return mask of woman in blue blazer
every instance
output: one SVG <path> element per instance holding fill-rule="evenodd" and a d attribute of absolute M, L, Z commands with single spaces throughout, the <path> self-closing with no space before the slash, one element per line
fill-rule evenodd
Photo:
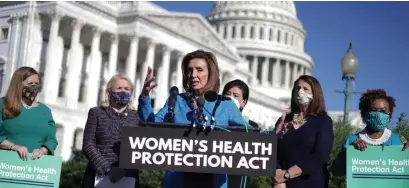
<path fill-rule="evenodd" d="M 187 93 L 179 94 L 176 98 L 176 102 L 174 108 L 174 123 L 192 124 L 199 111 L 198 99 L 208 91 L 218 92 L 220 85 L 220 75 L 216 57 L 210 52 L 206 52 L 202 50 L 198 50 L 188 54 L 184 57 L 182 62 L 183 86 Z M 203 107 L 203 113 L 209 121 L 214 118 L 215 123 L 215 127 L 225 127 L 229 125 L 246 126 L 246 124 L 242 117 L 240 112 L 237 108 L 232 100 L 222 100 L 215 111 L 216 102 L 205 101 Z M 155 84 L 152 69 L 148 67 L 147 76 L 144 83 L 143 90 L 139 98 L 138 112 L 142 121 L 158 122 L 162 122 L 166 121 L 166 115 L 168 111 L 168 101 L 155 115 L 152 108 L 151 101 L 149 96 L 150 92 L 158 84 Z M 164 188 L 184 188 L 184 174 L 180 172 L 176 172 L 170 171 L 165 174 L 163 185 Z M 227 188 L 227 174 L 213 174 L 213 188 Z M 198 185 L 204 182 L 197 182 Z"/>

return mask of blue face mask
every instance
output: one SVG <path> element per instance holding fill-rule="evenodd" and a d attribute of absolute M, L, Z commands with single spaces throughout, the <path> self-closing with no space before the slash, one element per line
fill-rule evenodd
<path fill-rule="evenodd" d="M 390 115 L 384 112 L 374 111 L 370 111 L 372 112 L 368 112 L 365 114 L 364 121 L 369 129 L 373 131 L 380 131 L 384 130 L 389 123 L 390 121 Z"/>
<path fill-rule="evenodd" d="M 129 103 L 130 99 L 130 97 L 131 97 L 129 93 L 122 91 L 120 92 L 111 92 L 111 93 L 110 97 L 112 101 L 120 105 L 127 105 Z"/>

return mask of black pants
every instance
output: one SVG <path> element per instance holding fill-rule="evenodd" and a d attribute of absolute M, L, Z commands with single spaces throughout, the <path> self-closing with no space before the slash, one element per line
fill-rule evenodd
<path fill-rule="evenodd" d="M 96 173 L 94 169 L 91 165 L 92 164 L 88 164 L 83 177 L 82 184 L 82 188 L 94 188 L 95 180 Z M 131 177 L 135 177 L 136 179 L 135 184 L 135 188 L 139 188 L 139 172 L 135 170 L 131 172 L 135 174 L 131 174 L 133 175 L 128 174 L 125 176 Z"/>

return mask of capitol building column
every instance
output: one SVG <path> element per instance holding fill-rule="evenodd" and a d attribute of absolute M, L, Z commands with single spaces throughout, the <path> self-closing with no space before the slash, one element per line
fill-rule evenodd
<path fill-rule="evenodd" d="M 56 49 L 56 41 L 58 37 L 60 21 L 63 15 L 55 12 L 48 14 L 51 18 L 51 23 L 49 37 L 46 54 L 46 61 L 44 74 L 43 85 L 42 93 L 44 94 L 44 99 L 43 97 L 44 102 L 49 104 L 57 100 L 59 88 L 59 80 L 60 82 L 59 73 L 61 68 L 61 64 L 56 62 L 54 50 Z"/>
<path fill-rule="evenodd" d="M 159 69 L 158 80 L 158 90 L 158 95 L 156 95 L 155 105 L 154 109 L 160 109 L 166 101 L 168 94 L 168 86 L 170 65 L 170 61 L 171 51 L 169 47 L 165 45 L 161 45 L 162 53 L 162 61 Z"/>
<path fill-rule="evenodd" d="M 266 86 L 270 85 L 268 83 L 269 65 L 269 59 L 268 57 L 264 57 L 264 61 L 262 65 L 263 69 L 262 67 L 262 85 Z"/>
<path fill-rule="evenodd" d="M 311 77 L 311 70 L 310 69 L 306 69 L 305 71 L 305 75 L 310 75 Z"/>
<path fill-rule="evenodd" d="M 185 55 L 181 52 L 177 51 L 176 54 L 177 54 L 177 58 L 176 75 L 176 83 L 177 83 L 176 85 L 179 89 L 180 94 L 184 89 L 183 86 L 183 76 L 182 67 L 182 63 L 184 56 Z"/>
<path fill-rule="evenodd" d="M 283 71 L 280 71 L 280 61 L 276 58 L 275 58 L 273 63 L 272 70 L 271 72 L 273 73 L 272 76 L 272 86 L 275 87 L 280 87 L 281 83 L 281 72 Z"/>
<path fill-rule="evenodd" d="M 143 87 L 145 79 L 147 75 L 148 66 L 149 67 L 151 67 L 153 71 L 154 69 L 153 65 L 154 67 L 155 49 L 155 45 L 156 45 L 154 41 L 150 39 L 147 39 L 147 50 L 146 59 L 142 66 L 141 73 L 141 77 L 140 77 L 142 85 L 142 87 Z"/>
<path fill-rule="evenodd" d="M 221 38 L 224 38 L 225 29 L 226 29 L 224 24 L 220 23 L 219 23 L 218 27 L 219 25 L 219 34 Z"/>
<path fill-rule="evenodd" d="M 242 24 L 235 24 L 235 34 L 234 38 L 236 39 L 241 38 L 242 34 L 241 32 Z"/>
<path fill-rule="evenodd" d="M 226 37 L 225 39 L 227 40 L 231 40 L 232 38 L 233 25 L 231 24 L 227 24 L 227 26 L 226 24 L 227 28 L 226 32 L 227 30 Z"/>
<path fill-rule="evenodd" d="M 117 74 L 117 67 L 118 53 L 118 49 L 119 39 L 118 35 L 112 34 L 110 37 L 110 43 L 111 41 L 109 56 L 108 76 L 111 77 Z"/>
<path fill-rule="evenodd" d="M 137 60 L 138 50 L 139 38 L 136 33 L 130 33 L 129 36 L 131 39 L 130 43 L 129 54 L 126 64 L 126 69 L 125 67 L 126 74 L 133 83 L 135 84 L 136 73 L 137 65 Z M 142 81 L 144 80 L 143 78 Z"/>
<path fill-rule="evenodd" d="M 257 76 L 258 70 L 257 72 L 258 66 L 258 58 L 257 56 L 253 56 L 253 59 L 251 65 L 252 81 L 251 80 L 252 84 L 258 84 L 258 80 Z"/>
<path fill-rule="evenodd" d="M 297 72 L 298 73 L 297 69 L 298 67 L 299 66 L 295 63 L 292 63 L 293 67 L 292 65 L 292 79 L 291 88 L 294 81 L 295 82 L 297 80 L 298 76 Z"/>
<path fill-rule="evenodd" d="M 81 79 L 82 59 L 83 54 L 81 54 L 82 50 L 80 48 L 82 47 L 80 43 L 80 36 L 82 27 L 85 23 L 83 21 L 74 19 L 72 22 L 73 32 L 72 30 L 71 42 L 70 57 L 70 61 L 68 66 L 67 77 L 67 86 L 65 90 L 66 104 L 67 108 L 76 108 L 78 104 L 78 100 L 80 84 Z"/>
<path fill-rule="evenodd" d="M 86 100 L 89 107 L 93 107 L 97 105 L 98 94 L 99 92 L 100 79 L 101 61 L 102 61 L 101 56 L 100 50 L 101 30 L 98 28 L 93 28 L 92 31 L 93 35 L 91 45 L 91 66 L 89 76 L 87 82 L 88 87 L 87 92 L 87 98 Z"/>
<path fill-rule="evenodd" d="M 284 84 L 285 88 L 289 89 L 290 87 L 291 89 L 290 82 L 290 74 L 291 76 L 290 69 L 290 63 L 286 60 L 284 60 L 285 68 L 285 79 Z"/>

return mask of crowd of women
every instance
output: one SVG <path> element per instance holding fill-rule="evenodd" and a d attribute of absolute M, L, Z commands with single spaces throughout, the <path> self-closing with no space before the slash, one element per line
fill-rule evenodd
<path fill-rule="evenodd" d="M 271 134 L 278 134 L 277 151 L 277 165 L 272 187 L 281 188 L 305 188 L 309 187 L 320 188 L 327 187 L 329 174 L 327 167 L 327 161 L 333 147 L 343 147 L 332 165 L 332 174 L 341 176 L 345 175 L 346 163 L 346 148 L 352 144 L 356 149 L 363 150 L 368 146 L 402 146 L 403 150 L 408 146 L 406 139 L 388 129 L 395 106 L 395 100 L 382 89 L 369 90 L 361 96 L 359 107 L 362 119 L 366 126 L 363 130 L 349 137 L 342 146 L 333 146 L 334 135 L 332 119 L 327 115 L 322 87 L 317 79 L 311 76 L 304 75 L 295 80 L 292 90 L 291 103 L 289 110 L 278 119 Z M 100 105 L 89 110 L 83 138 L 83 151 L 89 162 L 84 174 L 82 184 L 84 188 L 98 187 L 103 181 L 113 184 L 121 182 L 136 188 L 140 187 L 139 182 L 139 173 L 138 169 L 128 170 L 119 168 L 119 146 L 121 134 L 120 126 L 138 126 L 139 121 L 164 122 L 168 111 L 168 101 L 156 114 L 152 108 L 150 93 L 157 85 L 152 69 L 148 68 L 142 91 L 138 95 L 138 109 L 132 109 L 131 100 L 135 94 L 134 85 L 129 78 L 123 75 L 116 75 L 111 78 L 106 87 L 105 98 Z M 31 67 L 21 67 L 14 72 L 6 95 L 0 99 L 0 112 L 2 116 L 0 120 L 0 148 L 17 152 L 23 161 L 37 159 L 44 155 L 53 155 L 57 145 L 55 124 L 50 109 L 44 104 L 35 100 L 40 87 L 38 72 Z M 222 92 L 225 100 L 217 101 L 206 101 L 199 105 L 199 99 L 207 92 L 211 91 L 219 93 L 220 83 L 220 73 L 216 57 L 212 53 L 200 50 L 186 54 L 182 62 L 183 86 L 185 93 L 178 94 L 174 106 L 174 123 L 190 124 L 194 122 L 200 105 L 207 110 L 202 111 L 204 115 L 221 126 L 232 125 L 237 126 L 258 127 L 256 123 L 248 119 L 242 112 L 248 102 L 250 93 L 248 85 L 240 80 L 234 80 L 226 84 Z M 240 188 L 244 186 L 243 177 L 237 175 L 211 174 L 211 187 L 218 188 Z M 186 173 L 171 171 L 167 171 L 163 179 L 163 188 L 174 188 L 185 187 L 183 179 Z M 212 110 L 217 105 L 217 110 Z M 32 153 L 31 159 L 28 153 Z M 198 185 L 204 182 L 197 182 Z"/>

